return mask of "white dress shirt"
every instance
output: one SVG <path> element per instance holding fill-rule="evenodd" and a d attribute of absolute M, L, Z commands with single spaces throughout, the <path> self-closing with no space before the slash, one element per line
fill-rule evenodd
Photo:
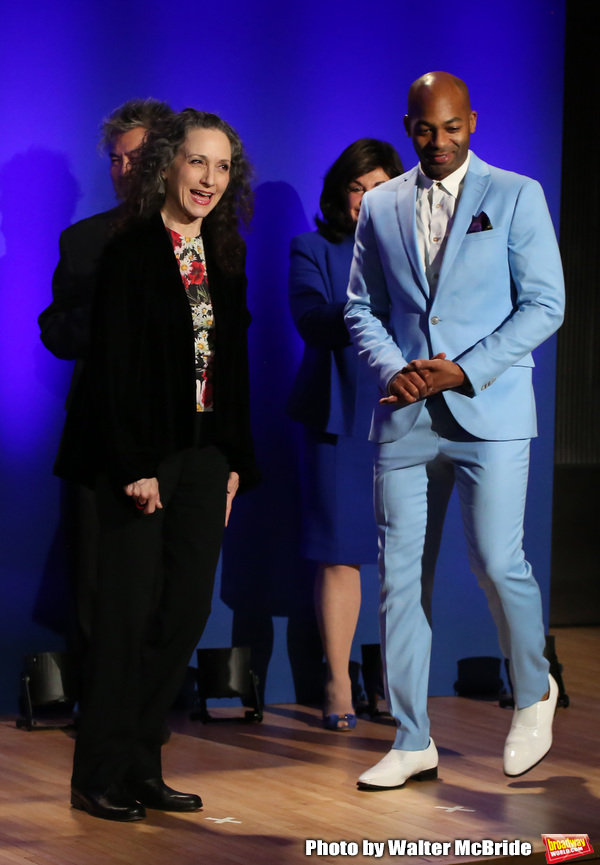
<path fill-rule="evenodd" d="M 452 226 L 456 205 L 460 197 L 471 156 L 470 150 L 467 159 L 459 168 L 441 181 L 435 181 L 425 175 L 420 165 L 417 186 L 416 209 L 417 238 L 419 250 L 425 273 L 432 295 L 435 293 L 438 278 L 448 237 Z"/>
<path fill-rule="evenodd" d="M 461 166 L 441 181 L 435 181 L 425 175 L 420 165 L 417 183 L 416 212 L 417 239 L 420 254 L 432 298 L 435 293 L 439 274 L 447 241 L 452 225 L 456 206 L 461 194 L 471 155 L 470 150 L 467 158 Z M 466 378 L 463 387 L 466 392 L 471 392 L 470 384 Z M 388 382 L 387 392 L 390 393 L 389 387 L 400 370 Z"/>

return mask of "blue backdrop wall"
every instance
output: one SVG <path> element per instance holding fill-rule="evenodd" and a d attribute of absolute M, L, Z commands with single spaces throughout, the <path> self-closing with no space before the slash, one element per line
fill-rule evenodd
<path fill-rule="evenodd" d="M 0 499 L 0 711 L 15 711 L 21 653 L 62 647 L 66 623 L 66 577 L 60 482 L 51 476 L 51 468 L 63 420 L 63 403 L 72 369 L 46 352 L 39 340 L 36 317 L 49 302 L 59 231 L 71 222 L 113 205 L 107 165 L 96 151 L 99 120 L 127 98 L 154 96 L 180 109 L 189 105 L 221 114 L 239 130 L 256 168 L 256 216 L 249 242 L 250 305 L 254 318 L 251 339 L 255 435 L 265 479 L 263 487 L 237 503 L 216 591 L 213 615 L 201 645 L 223 646 L 252 640 L 270 703 L 292 701 L 304 689 L 320 660 L 310 601 L 311 570 L 298 556 L 297 430 L 282 409 L 302 349 L 287 310 L 287 253 L 290 237 L 311 227 L 325 170 L 347 144 L 361 136 L 381 137 L 396 145 L 407 167 L 416 161 L 402 127 L 407 87 L 414 78 L 431 69 L 449 70 L 468 81 L 479 120 L 472 147 L 489 162 L 533 176 L 544 185 L 555 222 L 559 211 L 561 138 L 564 0 L 500 0 L 492 6 L 468 1 L 424 11 L 421 4 L 399 0 L 307 0 L 279 5 L 264 1 L 167 6 L 159 0 L 34 2 L 8 5 L 4 11 L 0 50 L 2 136 L 0 140 Z M 489 614 L 467 566 L 455 503 L 448 518 L 438 572 L 434 615 L 436 619 L 431 694 L 451 693 L 458 657 L 500 653 Z M 535 377 L 542 437 L 534 443 L 527 522 L 528 550 L 548 608 L 554 394 L 554 342 L 538 350 Z M 376 572 L 373 566 L 364 570 L 364 603 L 355 644 L 378 641 Z"/>

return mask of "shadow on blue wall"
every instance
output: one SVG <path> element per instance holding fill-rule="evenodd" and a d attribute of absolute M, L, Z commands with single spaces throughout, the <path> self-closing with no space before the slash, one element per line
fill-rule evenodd
<path fill-rule="evenodd" d="M 48 487 L 47 476 L 53 461 L 61 416 L 48 425 L 46 406 L 32 399 L 36 384 L 49 402 L 66 393 L 70 371 L 64 363 L 51 358 L 40 343 L 36 317 L 48 301 L 48 289 L 60 231 L 72 221 L 80 191 L 64 155 L 37 147 L 15 155 L 0 168 L 0 206 L 5 253 L 0 260 L 0 320 L 4 323 L 0 354 L 0 403 L 11 408 L 0 415 L 0 472 L 4 493 L 0 499 L 0 523 L 2 527 L 2 608 L 0 614 L 0 643 L 5 661 L 0 667 L 0 693 L 5 693 L 5 708 L 9 707 L 8 696 L 18 691 L 18 665 L 23 651 L 61 649 L 67 621 L 67 575 L 64 533 L 59 522 L 57 503 L 40 494 L 43 487 Z M 14 615 L 17 609 L 29 609 L 29 626 L 24 630 L 22 620 Z"/>
<path fill-rule="evenodd" d="M 252 231 L 248 239 L 249 306 L 253 317 L 249 338 L 253 429 L 258 461 L 263 477 L 260 487 L 240 498 L 235 507 L 223 550 L 221 584 L 221 599 L 233 610 L 232 645 L 249 645 L 252 650 L 252 663 L 263 688 L 273 647 L 273 617 L 287 618 L 287 646 L 297 699 L 303 701 L 319 700 L 321 669 L 321 648 L 312 601 L 314 566 L 300 557 L 300 528 L 298 454 L 300 427 L 285 415 L 285 406 L 303 347 L 292 323 L 287 297 L 290 238 L 309 229 L 299 196 L 289 184 L 282 182 L 266 182 L 257 187 Z"/>

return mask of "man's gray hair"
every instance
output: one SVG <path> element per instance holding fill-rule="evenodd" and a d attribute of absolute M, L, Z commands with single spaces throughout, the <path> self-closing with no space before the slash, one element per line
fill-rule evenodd
<path fill-rule="evenodd" d="M 152 129 L 159 123 L 174 113 L 168 104 L 152 98 L 145 99 L 130 99 L 117 108 L 103 120 L 101 128 L 101 138 L 99 144 L 99 149 L 104 152 L 109 151 L 116 137 L 137 128 L 141 127 Z"/>

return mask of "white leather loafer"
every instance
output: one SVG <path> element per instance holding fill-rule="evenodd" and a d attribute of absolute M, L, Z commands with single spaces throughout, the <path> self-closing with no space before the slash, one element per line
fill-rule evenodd
<path fill-rule="evenodd" d="M 558 686 L 553 677 L 549 675 L 549 695 L 547 700 L 539 701 L 524 709 L 515 709 L 511 726 L 505 745 L 503 758 L 504 772 L 507 776 L 514 777 L 522 775 L 531 769 L 543 759 L 550 749 L 552 742 L 552 724 L 558 697 Z"/>
<path fill-rule="evenodd" d="M 390 750 L 375 766 L 361 774 L 357 782 L 358 789 L 391 789 L 402 787 L 409 778 L 420 781 L 437 779 L 438 753 L 436 747 L 431 738 L 428 746 L 425 750 L 411 751 L 396 749 Z"/>

